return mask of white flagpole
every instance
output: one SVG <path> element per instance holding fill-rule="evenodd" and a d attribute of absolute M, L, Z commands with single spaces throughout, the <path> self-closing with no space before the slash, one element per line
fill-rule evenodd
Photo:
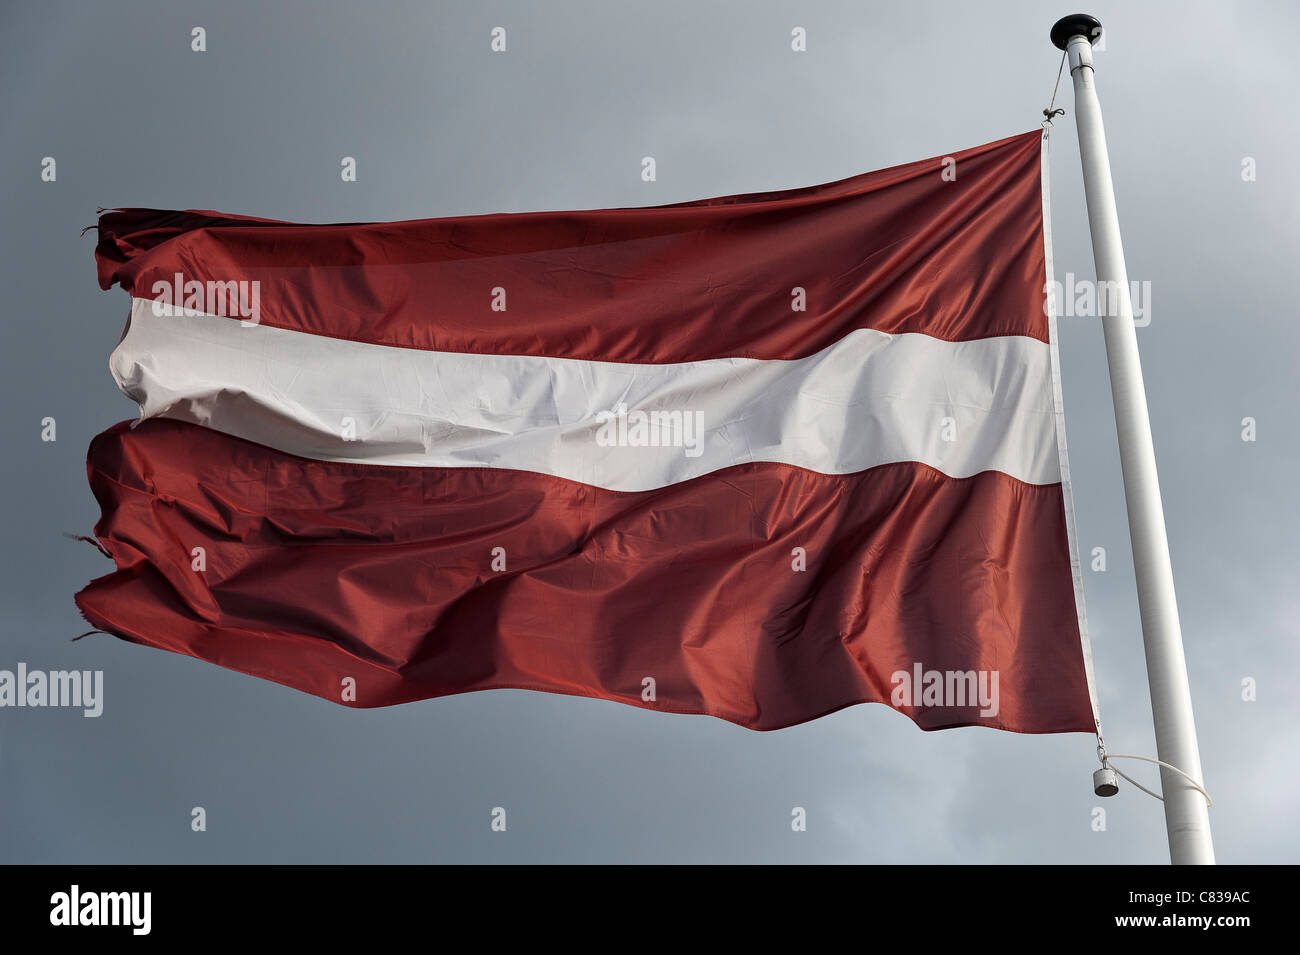
<path fill-rule="evenodd" d="M 1075 94 L 1075 110 L 1091 236 L 1099 286 L 1098 302 L 1103 289 L 1113 293 L 1102 317 L 1128 515 L 1157 747 L 1160 760 L 1203 782 L 1155 458 L 1100 105 L 1095 91 L 1092 46 L 1101 36 L 1101 25 L 1095 17 L 1076 13 L 1057 22 L 1051 32 L 1052 43 L 1067 53 Z M 1211 864 L 1215 862 L 1205 796 L 1184 777 L 1162 766 L 1160 770 L 1171 862 L 1175 864 Z"/>

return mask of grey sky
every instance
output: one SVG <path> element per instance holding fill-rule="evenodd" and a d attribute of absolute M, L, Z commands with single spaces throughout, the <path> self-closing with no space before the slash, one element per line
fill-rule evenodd
<path fill-rule="evenodd" d="M 106 370 L 128 306 L 125 293 L 98 290 L 86 226 L 99 206 L 192 207 L 302 221 L 380 220 L 488 212 L 641 205 L 813 184 L 984 143 L 1037 126 L 1060 60 L 1046 32 L 1070 8 L 1031 3 L 526 2 L 522 3 L 157 3 L 7 3 L 0 14 L 3 336 L 2 484 L 5 496 L 0 667 L 103 669 L 106 711 L 0 709 L 0 862 L 516 861 L 1165 862 L 1161 804 L 1128 786 L 1107 802 L 1107 831 L 1091 831 L 1093 740 L 1085 734 L 1033 737 L 975 728 L 925 734 L 885 706 L 859 706 L 793 729 L 760 735 L 711 718 L 655 714 L 612 703 L 517 691 L 497 691 L 360 712 L 194 660 L 83 632 L 71 594 L 112 564 L 61 532 L 88 533 L 99 513 L 84 479 L 89 438 L 135 411 Z M 1108 28 L 1097 70 L 1131 278 L 1152 283 L 1152 323 L 1139 331 L 1218 857 L 1223 862 L 1300 862 L 1298 541 L 1295 263 L 1300 256 L 1300 213 L 1292 166 L 1300 151 L 1294 50 L 1300 15 L 1294 3 L 1128 3 L 1088 7 Z M 1060 345 L 1080 544 L 1107 547 L 1109 570 L 1084 579 L 1104 725 L 1112 750 L 1155 755 L 1101 329 L 1090 319 L 1063 319 Z M 1053 226 L 1057 277 L 1093 274 L 1067 75 L 1052 145 Z M 359 182 L 340 182 L 340 157 L 357 157 Z M 509 832 L 489 831 L 491 807 L 508 808 Z M 508 52 L 489 53 L 491 27 L 508 29 Z M 208 53 L 190 52 L 191 27 L 206 27 Z M 790 52 L 791 27 L 807 28 L 808 52 Z M 206 807 L 208 832 L 190 832 L 192 806 Z M 808 832 L 791 832 L 791 807 L 808 809 Z M 641 182 L 639 160 L 656 157 L 658 182 Z M 39 181 L 43 156 L 57 159 L 57 182 Z M 40 441 L 42 417 L 57 418 L 57 442 Z M 1258 441 L 1240 440 L 1242 417 L 1258 419 Z M 1241 701 L 1242 678 L 1258 680 L 1258 701 Z M 1245 156 L 1257 160 L 1258 181 L 1241 181 Z"/>

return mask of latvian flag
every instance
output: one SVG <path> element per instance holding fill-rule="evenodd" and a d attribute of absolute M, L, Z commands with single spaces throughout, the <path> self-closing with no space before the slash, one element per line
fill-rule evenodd
<path fill-rule="evenodd" d="M 351 706 L 372 707 L 491 688 L 521 688 L 605 699 L 665 712 L 707 714 L 758 730 L 786 727 L 867 700 L 898 708 L 925 730 L 976 724 L 1029 733 L 1095 730 L 1076 558 L 1072 559 L 1068 481 L 1047 271 L 1039 132 L 815 187 L 643 208 L 472 216 L 387 223 L 307 225 L 199 211 L 111 210 L 98 219 L 98 281 L 131 294 L 130 318 L 109 367 L 141 413 L 92 440 L 87 474 L 103 512 L 95 535 L 117 566 L 76 595 L 87 620 L 122 639 L 197 657 Z"/>

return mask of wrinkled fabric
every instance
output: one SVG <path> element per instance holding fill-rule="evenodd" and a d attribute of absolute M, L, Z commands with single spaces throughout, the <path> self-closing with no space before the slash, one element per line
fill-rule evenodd
<path fill-rule="evenodd" d="M 853 440 L 905 447 L 931 419 L 884 414 L 908 389 L 857 367 L 862 389 L 795 384 L 791 404 L 826 407 L 825 416 L 747 415 L 773 395 L 733 401 L 734 426 L 722 432 L 746 451 L 654 484 L 629 473 L 612 487 L 481 454 L 421 467 L 380 457 L 351 462 L 310 437 L 350 410 L 357 381 L 371 385 L 377 421 L 389 420 L 396 381 L 415 381 L 403 412 L 419 416 L 436 383 L 478 396 L 478 381 L 393 377 L 399 362 L 367 376 L 361 363 L 338 361 L 340 388 L 316 387 L 323 411 L 296 401 L 291 362 L 337 361 L 340 351 L 304 347 L 319 340 L 479 356 L 515 356 L 643 366 L 749 359 L 777 362 L 810 359 L 861 330 L 962 345 L 1013 336 L 1048 343 L 1038 131 L 953 154 L 955 181 L 936 158 L 810 188 L 650 208 L 480 216 L 375 224 L 304 225 L 197 211 L 115 210 L 101 216 L 96 256 L 101 284 L 150 300 L 161 282 L 260 282 L 260 324 L 301 338 L 246 382 L 229 373 L 235 349 L 196 334 L 190 347 L 138 349 L 118 377 L 150 415 L 97 436 L 88 451 L 88 477 L 103 513 L 95 534 L 117 568 L 76 595 L 91 624 L 129 641 L 190 655 L 351 706 L 370 707 L 490 688 L 522 688 L 608 699 L 663 712 L 708 714 L 762 731 L 792 725 L 862 701 L 890 704 L 926 730 L 976 724 L 1029 733 L 1093 730 L 1061 485 L 999 470 L 1009 436 L 980 451 L 986 463 L 952 475 L 922 460 L 893 460 L 841 474 L 821 469 L 851 438 L 829 437 L 808 461 L 762 460 L 740 422 L 777 447 L 789 436 L 807 445 L 833 418 Z M 499 420 L 518 414 L 513 437 L 547 461 L 545 421 L 581 419 L 567 404 L 597 394 L 593 375 L 556 387 L 495 387 L 459 441 L 500 437 Z M 983 388 L 957 387 L 957 374 L 936 378 L 933 428 L 955 407 L 953 441 L 975 440 L 963 414 L 985 415 L 1028 381 L 1027 348 L 1005 349 Z M 899 674 L 998 674 L 996 707 L 898 698 Z M 416 423 L 422 452 L 439 453 L 440 422 Z M 552 375 L 546 362 L 515 362 L 521 376 Z M 224 430 L 235 411 L 251 422 L 244 436 Z M 1042 417 L 1054 408 L 1048 394 L 1025 405 Z M 729 395 L 726 376 L 710 378 L 709 390 Z M 589 447 L 593 462 L 626 451 Z M 281 426 L 258 429 L 256 415 L 274 415 Z"/>
<path fill-rule="evenodd" d="M 608 699 L 665 712 L 706 713 L 755 729 L 776 729 L 862 702 L 890 702 L 892 675 L 921 663 L 928 670 L 999 670 L 1000 706 L 996 716 L 980 717 L 978 708 L 898 707 L 924 729 L 977 724 L 1024 732 L 1090 731 L 1092 724 L 1076 622 L 1060 485 L 1030 486 L 993 471 L 959 481 L 916 463 L 885 466 L 854 475 L 824 475 L 784 465 L 749 464 L 655 491 L 622 494 L 543 475 L 484 468 L 412 469 L 296 459 L 192 424 L 152 419 L 133 429 L 122 423 L 94 440 L 90 451 L 89 480 L 105 514 L 95 531 L 121 568 L 79 593 L 77 603 L 93 625 L 135 642 L 188 654 L 351 705 L 377 706 L 480 689 L 524 688 Z M 205 548 L 206 571 L 192 570 L 192 548 Z M 344 679 L 355 680 L 355 700 L 343 700 Z M 491 569 L 496 547 L 506 556 L 503 572 Z M 795 547 L 806 553 L 806 570 L 795 571 Z M 646 678 L 654 679 L 655 700 L 642 699 Z"/>
<path fill-rule="evenodd" d="M 1040 130 L 952 154 L 956 180 L 942 179 L 944 166 L 937 157 L 810 188 L 649 208 L 489 215 L 358 225 L 303 225 L 204 213 L 134 209 L 105 212 L 99 219 L 96 255 L 101 287 L 117 284 L 138 298 L 152 298 L 156 282 L 261 280 L 261 324 L 345 339 L 432 350 L 662 364 L 725 357 L 796 359 L 818 352 L 860 327 L 891 333 L 917 332 L 951 342 L 1014 334 L 1048 340 L 1039 162 Z M 493 310 L 493 289 L 504 289 L 506 310 Z M 791 309 L 795 288 L 804 289 L 805 311 Z"/>

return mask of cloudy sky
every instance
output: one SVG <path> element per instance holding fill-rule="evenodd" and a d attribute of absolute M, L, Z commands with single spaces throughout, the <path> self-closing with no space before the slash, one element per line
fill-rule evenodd
<path fill-rule="evenodd" d="M 218 3 L 6 3 L 0 15 L 3 326 L 0 485 L 5 493 L 0 667 L 103 669 L 106 703 L 99 720 L 72 710 L 0 709 L 0 862 L 676 861 L 751 862 L 1166 862 L 1162 806 L 1129 786 L 1106 802 L 1106 831 L 1092 829 L 1094 740 L 1085 734 L 1031 737 L 972 727 L 926 734 L 885 706 L 858 706 L 795 728 L 762 734 L 706 717 L 664 715 L 601 701 L 501 690 L 361 712 L 194 660 L 84 632 L 71 595 L 112 565 L 63 533 L 88 533 L 99 515 L 83 470 L 89 438 L 135 412 L 106 369 L 128 307 L 125 292 L 97 289 L 88 226 L 98 206 L 201 208 L 290 220 L 329 222 L 653 204 L 814 184 L 987 142 L 1037 127 L 1060 62 L 1046 35 L 1059 10 L 1037 3 L 522 2 Z M 1091 7 L 1108 32 L 1096 65 L 1131 279 L 1151 282 L 1150 324 L 1139 331 L 1216 848 L 1220 862 L 1300 862 L 1299 627 L 1295 263 L 1300 257 L 1295 39 L 1300 7 L 1279 3 L 1127 3 Z M 1112 751 L 1155 755 L 1102 333 L 1093 319 L 1064 319 L 1061 332 L 1065 401 L 1081 546 L 1107 548 L 1108 570 L 1085 578 L 1103 724 Z M 1051 147 L 1056 275 L 1093 275 L 1068 74 Z M 509 832 L 490 832 L 491 807 L 508 807 Z M 340 181 L 340 157 L 357 157 L 359 182 Z M 488 50 L 494 26 L 507 28 L 507 53 Z M 640 158 L 657 157 L 657 182 L 640 180 Z M 791 832 L 791 807 L 807 808 L 807 832 Z M 190 831 L 193 806 L 207 809 L 207 832 Z M 807 29 L 807 52 L 790 51 L 793 27 Z M 206 28 L 207 52 L 190 50 L 193 27 Z M 57 441 L 41 441 L 42 418 L 56 418 Z M 45 156 L 57 159 L 57 181 L 40 181 Z M 1257 419 L 1257 441 L 1240 438 L 1246 416 Z M 1258 699 L 1242 700 L 1243 679 L 1256 680 Z"/>

